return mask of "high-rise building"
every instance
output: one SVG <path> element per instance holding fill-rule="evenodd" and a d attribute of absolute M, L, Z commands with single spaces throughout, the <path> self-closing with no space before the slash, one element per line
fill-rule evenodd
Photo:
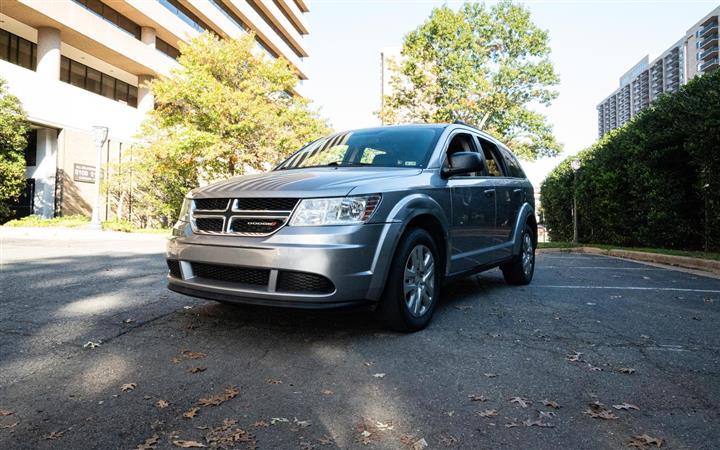
<path fill-rule="evenodd" d="M 168 75 L 178 65 L 179 45 L 206 30 L 226 39 L 237 38 L 251 31 L 255 33 L 258 49 L 274 58 L 281 57 L 287 59 L 301 81 L 307 78 L 303 61 L 307 54 L 304 38 L 308 31 L 305 15 L 309 9 L 303 0 L 0 0 L 0 76 L 7 81 L 10 92 L 20 99 L 32 124 L 26 156 L 27 189 L 21 204 L 20 215 L 34 213 L 48 218 L 55 215 L 88 214 L 94 197 L 95 150 L 91 132 L 93 126 L 109 127 L 109 139 L 103 150 L 103 162 L 121 163 L 147 111 L 153 108 L 152 93 L 143 86 L 145 81 Z"/>
<path fill-rule="evenodd" d="M 612 130 L 621 126 L 644 109 L 657 98 L 664 93 L 676 91 L 694 77 L 717 69 L 720 63 L 719 57 L 718 22 L 720 14 L 719 6 L 687 30 L 685 36 L 652 61 L 646 56 L 620 78 L 620 87 L 598 105 L 598 133 L 600 137 Z"/>

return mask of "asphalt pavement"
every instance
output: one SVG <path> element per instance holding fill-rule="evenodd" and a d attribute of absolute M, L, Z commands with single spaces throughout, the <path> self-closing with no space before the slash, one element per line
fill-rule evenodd
<path fill-rule="evenodd" d="M 720 279 L 600 256 L 552 253 L 539 254 L 534 282 L 526 287 L 508 287 L 497 269 L 449 284 L 431 326 L 415 334 L 392 333 L 379 328 L 366 313 L 309 312 L 230 306 L 182 296 L 166 290 L 161 237 L 75 232 L 60 237 L 39 233 L 4 235 L 0 243 L 0 449 L 168 449 L 195 443 L 214 448 L 306 449 L 357 448 L 570 449 L 619 449 L 634 444 L 639 448 L 714 449 L 720 447 Z"/>

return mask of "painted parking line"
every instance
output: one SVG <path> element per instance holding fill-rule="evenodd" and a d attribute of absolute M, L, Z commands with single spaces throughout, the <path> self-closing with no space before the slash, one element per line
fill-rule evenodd
<path fill-rule="evenodd" d="M 628 290 L 651 291 L 664 291 L 685 292 L 708 293 L 720 293 L 720 290 L 706 289 L 675 288 L 653 287 L 622 286 L 588 286 L 566 285 L 533 285 L 533 287 L 541 288 L 560 289 L 595 289 L 618 290 Z"/>

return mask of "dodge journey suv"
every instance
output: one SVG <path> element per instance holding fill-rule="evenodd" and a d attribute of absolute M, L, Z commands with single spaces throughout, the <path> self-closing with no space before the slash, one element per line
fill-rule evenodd
<path fill-rule="evenodd" d="M 238 177 L 193 190 L 187 196 L 167 247 L 169 289 L 187 295 L 225 302 L 304 308 L 333 308 L 362 305 L 370 307 L 388 328 L 413 332 L 427 326 L 439 301 L 443 281 L 499 266 L 508 284 L 527 285 L 533 278 L 537 237 L 533 189 L 516 158 L 504 145 L 481 131 L 461 123 L 380 127 L 344 132 L 325 137 L 308 144 L 267 173 Z"/>

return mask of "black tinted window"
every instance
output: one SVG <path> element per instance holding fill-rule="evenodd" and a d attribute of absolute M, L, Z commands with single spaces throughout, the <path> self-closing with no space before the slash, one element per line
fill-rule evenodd
<path fill-rule="evenodd" d="M 509 173 L 509 176 L 519 178 L 526 178 L 526 176 L 520 165 L 518 161 L 512 153 L 508 150 L 502 147 L 501 150 L 505 163 Z"/>
<path fill-rule="evenodd" d="M 386 127 L 345 132 L 319 139 L 303 148 L 279 165 L 276 169 L 289 169 L 307 167 L 334 166 L 366 166 L 389 167 L 424 167 L 443 129 L 442 127 Z"/>

